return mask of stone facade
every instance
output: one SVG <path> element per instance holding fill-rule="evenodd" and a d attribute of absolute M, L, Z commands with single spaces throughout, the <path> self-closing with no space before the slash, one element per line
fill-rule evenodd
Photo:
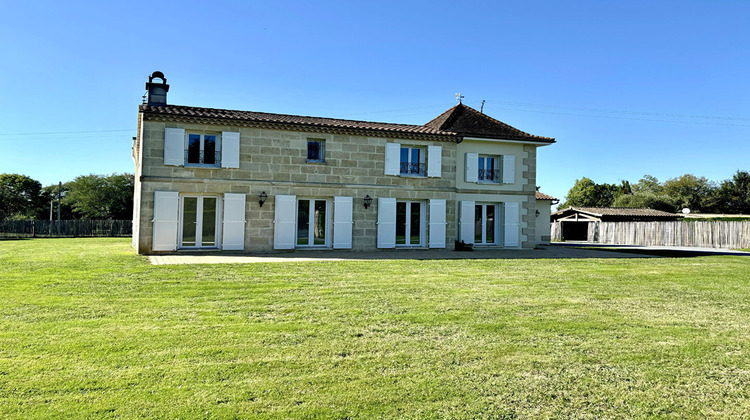
<path fill-rule="evenodd" d="M 369 122 L 166 105 L 168 86 L 162 74 L 156 71 L 147 84 L 148 103 L 141 106 L 133 154 L 136 166 L 133 242 L 139 253 L 172 252 L 179 249 L 230 252 L 271 252 L 278 249 L 337 248 L 365 251 L 402 246 L 406 248 L 451 247 L 456 239 L 475 244 L 475 234 L 482 238 L 478 245 L 494 248 L 533 248 L 537 243 L 536 148 L 553 143 L 554 139 L 527 134 L 461 104 L 421 126 Z M 212 155 L 206 139 L 214 135 L 221 164 L 198 164 L 191 155 L 195 151 L 189 146 L 196 135 L 200 138 L 201 159 Z M 476 180 L 478 156 L 489 157 L 502 169 L 502 179 Z M 323 143 L 323 160 L 308 160 L 310 140 Z M 421 172 L 415 175 L 409 168 L 416 164 Z M 268 197 L 262 204 L 258 199 L 262 194 Z M 373 200 L 366 209 L 366 196 Z M 312 239 L 304 244 L 304 233 Z M 420 158 L 415 163 L 412 151 Z M 286 244 L 274 237 L 284 237 Z M 151 79 L 164 79 L 162 84 Z"/>

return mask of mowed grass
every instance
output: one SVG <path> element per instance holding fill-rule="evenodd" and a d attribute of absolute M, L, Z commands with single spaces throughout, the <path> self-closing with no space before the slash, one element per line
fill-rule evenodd
<path fill-rule="evenodd" d="M 129 248 L 129 239 L 39 239 L 0 242 L 0 415 L 5 418 L 659 418 L 750 417 L 750 257 L 720 256 L 676 259 L 372 261 L 267 263 L 242 265 L 153 266 Z"/>

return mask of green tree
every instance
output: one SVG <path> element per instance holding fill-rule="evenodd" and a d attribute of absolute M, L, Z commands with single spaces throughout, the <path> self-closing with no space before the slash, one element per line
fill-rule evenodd
<path fill-rule="evenodd" d="M 670 212 L 674 212 L 677 210 L 677 206 L 672 198 L 666 195 L 657 195 L 648 191 L 646 192 L 637 192 L 633 194 L 626 195 L 622 195 L 616 198 L 613 205 L 616 207 L 641 208 L 648 208 Z"/>
<path fill-rule="evenodd" d="M 559 209 L 562 209 L 573 206 L 582 207 L 608 207 L 612 205 L 616 197 L 622 194 L 624 189 L 625 185 L 618 186 L 613 184 L 597 184 L 588 178 L 584 177 L 576 181 L 574 185 L 569 191 L 564 202 L 560 204 Z"/>
<path fill-rule="evenodd" d="M 80 176 L 65 184 L 68 191 L 63 201 L 72 208 L 73 212 L 81 218 L 98 219 L 131 219 L 133 203 L 133 174 L 114 174 L 107 176 L 91 174 L 91 175 Z"/>
<path fill-rule="evenodd" d="M 732 179 L 723 181 L 718 191 L 717 195 L 719 203 L 719 211 L 734 214 L 750 214 L 750 173 L 746 171 L 738 171 L 734 175 Z"/>
<path fill-rule="evenodd" d="M 632 186 L 632 193 L 646 192 L 658 195 L 663 192 L 663 186 L 656 177 L 649 175 L 644 175 L 636 184 Z"/>
<path fill-rule="evenodd" d="M 41 183 L 27 176 L 18 174 L 5 174 L 0 174 L 0 219 L 11 218 L 31 219 L 35 217 L 38 207 L 41 202 L 40 194 L 41 188 Z"/>
<path fill-rule="evenodd" d="M 679 208 L 688 208 L 692 211 L 700 212 L 712 210 L 711 197 L 716 189 L 715 185 L 704 177 L 697 177 L 691 174 L 686 174 L 679 177 L 667 180 L 663 185 L 663 193 L 673 199 Z"/>

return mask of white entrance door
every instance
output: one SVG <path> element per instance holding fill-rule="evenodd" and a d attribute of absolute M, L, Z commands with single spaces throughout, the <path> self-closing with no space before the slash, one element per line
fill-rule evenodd
<path fill-rule="evenodd" d="M 214 196 L 182 196 L 180 210 L 180 248 L 217 248 L 218 244 L 217 240 L 219 223 L 218 222 L 219 213 L 218 209 L 219 203 L 218 197 Z"/>
<path fill-rule="evenodd" d="M 396 246 L 424 246 L 425 216 L 424 203 L 417 201 L 396 201 Z"/>
<path fill-rule="evenodd" d="M 498 209 L 497 204 L 475 204 L 475 220 L 474 243 L 478 245 L 497 245 L 499 236 Z"/>
<path fill-rule="evenodd" d="M 297 247 L 325 247 L 329 246 L 329 231 L 330 215 L 328 209 L 328 199 L 298 199 L 297 206 Z"/>

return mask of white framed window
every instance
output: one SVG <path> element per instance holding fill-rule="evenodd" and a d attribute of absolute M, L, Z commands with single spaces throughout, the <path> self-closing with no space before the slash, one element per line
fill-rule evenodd
<path fill-rule="evenodd" d="M 500 225 L 497 221 L 501 220 L 499 213 L 501 209 L 497 203 L 476 203 L 474 215 L 474 243 L 477 245 L 499 245 Z"/>
<path fill-rule="evenodd" d="M 400 151 L 400 168 L 399 175 L 416 176 L 426 176 L 425 165 L 425 149 L 418 147 L 401 146 Z"/>
<path fill-rule="evenodd" d="M 307 141 L 307 163 L 325 163 L 325 139 L 316 139 L 308 138 Z"/>
<path fill-rule="evenodd" d="M 419 247 L 424 246 L 425 228 L 425 203 L 420 201 L 404 201 L 396 200 L 395 229 L 395 246 L 414 247 Z"/>
<path fill-rule="evenodd" d="M 198 195 L 180 195 L 179 218 L 179 248 L 184 249 L 218 248 L 220 243 L 219 237 L 220 233 L 220 225 L 221 201 L 218 196 Z"/>
<path fill-rule="evenodd" d="M 221 135 L 214 133 L 194 133 L 187 132 L 185 138 L 185 166 L 201 166 L 216 167 L 220 166 L 221 160 L 221 150 L 220 145 Z"/>
<path fill-rule="evenodd" d="M 478 182 L 497 183 L 501 182 L 501 172 L 500 168 L 501 164 L 501 160 L 497 156 L 479 155 L 478 158 L 478 174 L 477 176 Z"/>
<path fill-rule="evenodd" d="M 296 226 L 296 247 L 326 247 L 330 246 L 331 217 L 330 206 L 330 200 L 323 198 L 297 198 Z"/>

